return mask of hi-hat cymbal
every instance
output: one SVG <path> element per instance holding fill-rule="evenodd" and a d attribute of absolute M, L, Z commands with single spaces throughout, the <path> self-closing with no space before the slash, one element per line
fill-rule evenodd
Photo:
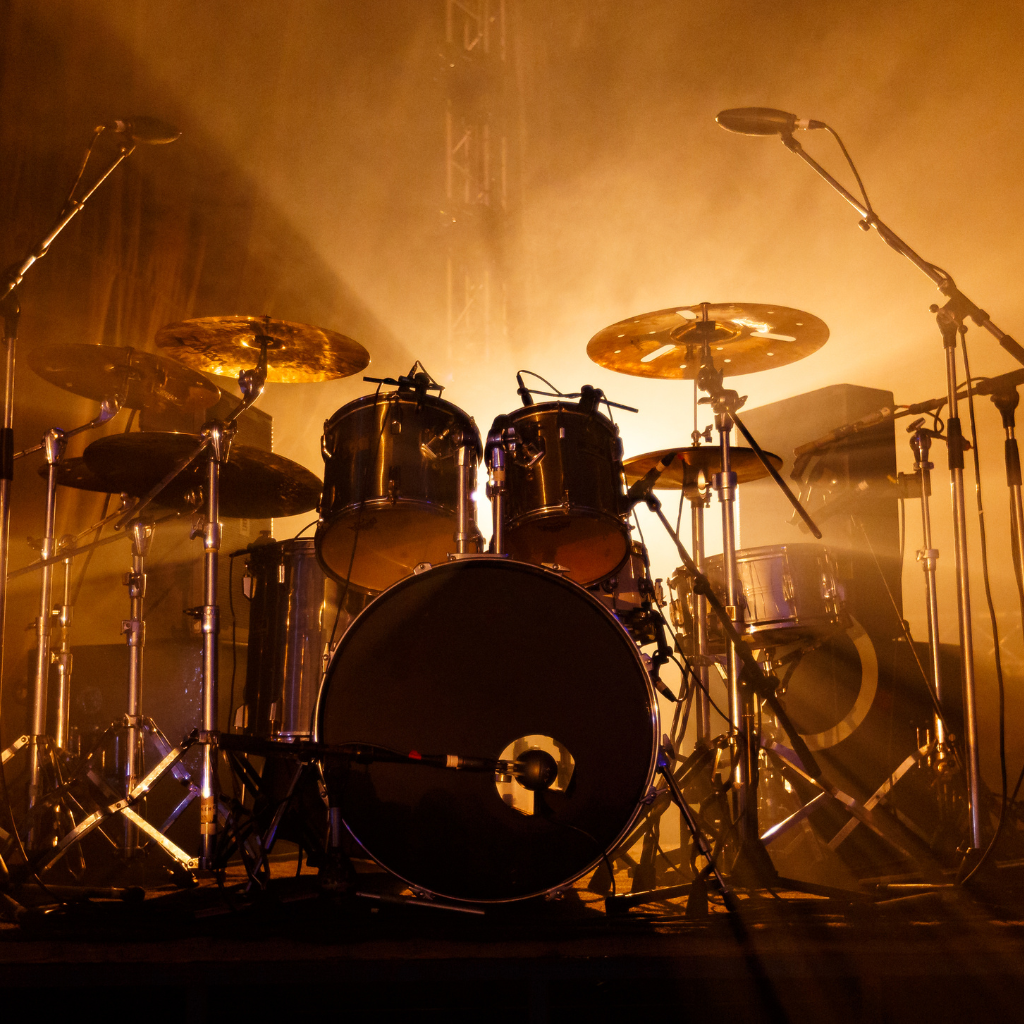
<path fill-rule="evenodd" d="M 259 360 L 262 335 L 268 338 L 267 382 L 292 383 L 318 382 L 345 377 L 364 369 L 370 361 L 369 353 L 357 342 L 339 333 L 302 324 L 262 317 L 240 316 L 223 316 L 192 319 L 166 325 L 156 333 L 156 344 L 174 358 L 195 369 L 219 375 L 237 377 L 240 371 L 254 368 Z"/>
<path fill-rule="evenodd" d="M 31 349 L 28 355 L 28 363 L 35 372 L 50 383 L 81 396 L 99 401 L 119 398 L 123 407 L 135 409 L 188 406 L 206 410 L 220 399 L 220 389 L 196 372 L 168 358 L 127 347 L 80 344 L 67 344 Z"/>
<path fill-rule="evenodd" d="M 721 451 L 716 445 L 661 450 L 632 457 L 622 463 L 627 484 L 631 484 L 641 479 L 673 450 L 677 456 L 670 466 L 658 479 L 655 485 L 655 489 L 669 489 L 692 488 L 697 486 L 699 472 L 703 470 L 705 480 L 710 484 L 712 476 L 721 471 Z M 732 471 L 736 473 L 738 483 L 746 483 L 769 475 L 751 448 L 735 446 L 730 448 L 730 464 Z M 777 470 L 783 466 L 783 459 L 774 453 L 766 452 L 768 459 Z"/>
<path fill-rule="evenodd" d="M 793 362 L 813 353 L 827 341 L 830 332 L 823 321 L 808 313 L 778 305 L 735 303 L 701 303 L 693 306 L 671 308 L 639 315 L 609 326 L 598 332 L 588 343 L 587 354 L 591 360 L 611 370 L 637 376 L 665 379 L 694 379 L 700 367 L 704 341 L 706 337 L 715 367 L 728 377 L 765 370 Z"/>
<path fill-rule="evenodd" d="M 319 501 L 323 483 L 314 474 L 293 461 L 250 445 L 232 443 L 229 461 L 221 466 L 220 512 L 224 517 L 264 519 L 299 514 L 313 509 Z M 192 454 L 200 443 L 200 436 L 186 433 L 150 431 L 106 436 L 90 444 L 83 455 L 88 468 L 109 485 L 105 489 L 138 497 L 147 494 L 180 461 Z M 205 485 L 208 461 L 201 454 L 190 466 L 164 489 L 156 499 L 161 506 L 180 509 L 194 508 Z"/>

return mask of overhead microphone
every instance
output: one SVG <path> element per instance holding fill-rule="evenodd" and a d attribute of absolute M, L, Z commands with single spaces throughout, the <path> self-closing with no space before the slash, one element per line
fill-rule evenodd
<path fill-rule="evenodd" d="M 137 143 L 148 144 L 168 144 L 178 139 L 182 132 L 171 124 L 149 116 L 137 116 L 123 120 L 116 120 L 105 123 L 99 127 L 117 134 L 122 134 L 127 136 Z"/>
<path fill-rule="evenodd" d="M 768 136 L 776 134 L 790 134 L 797 129 L 810 130 L 827 128 L 824 122 L 799 118 L 794 114 L 772 108 L 751 107 L 749 108 L 737 108 L 721 111 L 716 118 L 716 122 L 725 129 L 740 134 L 760 136 Z"/>

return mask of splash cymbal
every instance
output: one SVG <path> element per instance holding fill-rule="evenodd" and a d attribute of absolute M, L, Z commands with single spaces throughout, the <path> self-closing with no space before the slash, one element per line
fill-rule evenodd
<path fill-rule="evenodd" d="M 587 353 L 592 361 L 617 372 L 658 379 L 694 379 L 700 367 L 705 338 L 716 368 L 731 376 L 766 370 L 802 359 L 820 348 L 829 338 L 828 326 L 810 313 L 778 305 L 735 303 L 701 303 L 696 305 L 659 310 L 626 319 L 601 330 L 588 342 Z"/>
<path fill-rule="evenodd" d="M 30 367 L 45 380 L 72 393 L 98 401 L 117 398 L 123 407 L 142 409 L 186 406 L 207 409 L 220 399 L 220 389 L 192 369 L 167 358 L 128 347 L 79 344 L 67 344 L 32 349 L 27 356 Z"/>
<path fill-rule="evenodd" d="M 301 465 L 279 455 L 248 445 L 232 443 L 229 459 L 221 468 L 220 512 L 223 517 L 264 519 L 298 514 L 311 510 L 318 504 L 322 488 L 320 479 Z M 176 464 L 193 453 L 200 443 L 200 436 L 186 433 L 149 431 L 105 436 L 90 444 L 83 454 L 87 467 L 107 485 L 104 489 L 138 497 L 146 494 L 164 478 Z M 189 509 L 195 507 L 205 485 L 207 460 L 201 455 L 163 490 L 157 499 L 160 505 L 170 508 Z"/>
<path fill-rule="evenodd" d="M 169 355 L 192 368 L 219 375 L 237 377 L 240 371 L 254 368 L 259 360 L 262 336 L 268 338 L 267 381 L 281 383 L 319 382 L 346 377 L 365 368 L 371 359 L 364 346 L 341 334 L 312 326 L 264 317 L 238 316 L 221 316 L 191 319 L 163 326 L 156 334 L 156 345 Z"/>
<path fill-rule="evenodd" d="M 710 483 L 712 475 L 721 471 L 721 452 L 717 446 L 708 445 L 661 450 L 632 457 L 623 461 L 623 469 L 627 485 L 639 481 L 667 455 L 674 451 L 677 457 L 655 484 L 656 489 L 689 489 L 697 486 L 699 473 L 703 470 L 705 480 Z M 730 463 L 732 471 L 736 473 L 738 483 L 746 483 L 769 475 L 751 448 L 735 446 L 730 448 Z M 767 457 L 777 470 L 783 466 L 783 459 L 774 453 L 766 452 Z"/>

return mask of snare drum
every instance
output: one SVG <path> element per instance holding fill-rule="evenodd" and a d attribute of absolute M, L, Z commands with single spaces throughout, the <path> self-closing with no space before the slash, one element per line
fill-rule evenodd
<path fill-rule="evenodd" d="M 516 435 L 516 446 L 506 465 L 508 495 L 507 502 L 506 547 L 511 557 L 522 561 L 567 567 L 569 578 L 585 587 L 615 574 L 629 556 L 630 540 L 625 518 L 620 438 L 616 426 L 601 413 L 585 411 L 574 403 L 552 402 L 521 408 L 507 417 Z"/>
<path fill-rule="evenodd" d="M 392 393 L 366 396 L 344 406 L 325 423 L 321 446 L 325 462 L 324 487 L 315 539 L 318 559 L 327 573 L 366 591 L 382 591 L 409 574 L 417 564 L 443 562 L 455 548 L 458 500 L 458 448 L 465 443 L 475 448 L 479 460 L 481 449 L 479 433 L 472 418 L 452 404 L 437 397 L 398 390 Z"/>
<path fill-rule="evenodd" d="M 338 598 L 345 588 L 326 576 L 316 560 L 313 539 L 299 539 L 255 545 L 249 550 L 243 584 L 244 593 L 250 598 L 249 627 L 244 702 L 237 725 L 246 733 L 268 739 L 293 739 L 309 737 L 318 690 L 326 667 L 333 635 L 335 645 L 359 610 L 371 599 L 367 594 L 347 589 L 342 613 L 338 615 Z"/>
<path fill-rule="evenodd" d="M 824 546 L 813 544 L 790 544 L 760 547 L 737 551 L 737 587 L 743 597 L 745 631 L 752 643 L 765 647 L 791 643 L 839 625 L 844 616 L 844 597 L 833 558 Z M 681 568 L 669 580 L 673 595 L 673 617 L 679 632 L 686 636 L 692 635 L 692 593 L 688 574 Z M 719 600 L 726 604 L 724 556 L 717 555 L 705 559 L 705 571 Z M 723 633 L 714 615 L 709 616 L 709 636 L 719 644 L 723 641 Z"/>
<path fill-rule="evenodd" d="M 627 834 L 653 781 L 660 733 L 655 695 L 636 646 L 599 601 L 559 575 L 531 565 L 485 556 L 442 564 L 402 580 L 367 607 L 347 631 L 332 659 L 316 709 L 316 739 L 327 744 L 368 743 L 393 750 L 505 759 L 529 749 L 547 749 L 560 767 L 552 788 L 534 793 L 494 773 L 446 770 L 414 763 L 353 764 L 338 799 L 347 829 L 374 859 L 410 884 L 446 898 L 478 902 L 512 901 L 557 890 L 595 866 Z"/>

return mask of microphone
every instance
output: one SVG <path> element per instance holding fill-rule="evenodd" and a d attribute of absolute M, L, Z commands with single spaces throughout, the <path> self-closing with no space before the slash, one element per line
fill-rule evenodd
<path fill-rule="evenodd" d="M 520 397 L 524 407 L 528 407 L 534 405 L 535 401 L 530 390 L 525 386 L 521 372 L 516 372 L 516 378 L 518 385 L 517 393 Z"/>
<path fill-rule="evenodd" d="M 627 510 L 631 508 L 640 501 L 645 500 L 647 496 L 663 473 L 668 469 L 676 457 L 677 451 L 673 449 L 669 452 L 650 470 L 646 473 L 644 477 L 637 481 L 628 489 L 625 499 Z"/>
<path fill-rule="evenodd" d="M 806 119 L 800 119 L 794 114 L 772 108 L 750 107 L 748 108 L 737 108 L 721 111 L 716 118 L 716 122 L 725 129 L 735 133 L 758 136 L 789 135 L 796 129 L 812 130 L 827 128 L 824 122 Z"/>
<path fill-rule="evenodd" d="M 178 139 L 182 132 L 174 126 L 168 123 L 149 116 L 137 116 L 126 120 L 116 120 L 105 123 L 99 127 L 112 132 L 125 135 L 137 143 L 148 144 L 168 144 Z"/>

